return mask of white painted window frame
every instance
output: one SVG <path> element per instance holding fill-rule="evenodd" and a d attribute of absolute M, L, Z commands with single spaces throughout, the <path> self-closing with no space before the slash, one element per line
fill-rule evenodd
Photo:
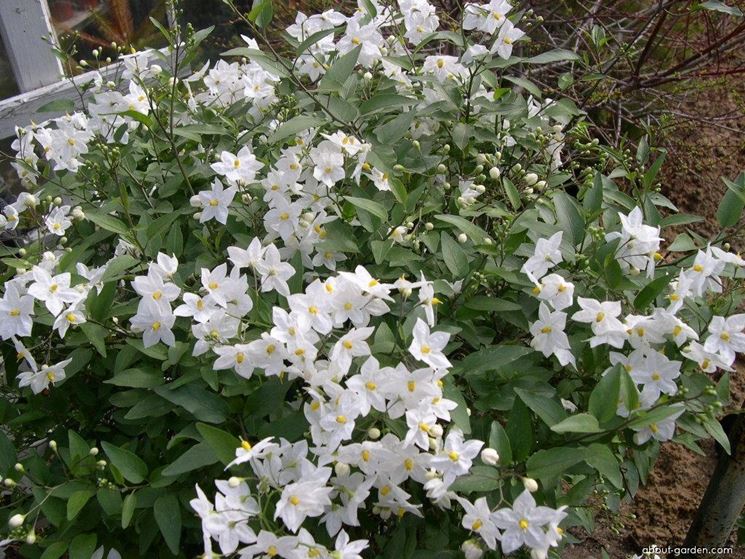
<path fill-rule="evenodd" d="M 70 78 L 65 77 L 62 64 L 52 51 L 52 47 L 59 45 L 46 0 L 0 0 L 0 33 L 17 83 L 21 93 L 8 99 L 0 99 L 0 140 L 14 136 L 16 126 L 25 127 L 35 120 L 40 121 L 62 115 L 49 112 L 39 113 L 38 109 L 52 101 L 66 99 L 74 100 L 76 108 L 81 107 L 87 95 L 81 92 L 82 86 L 93 80 L 97 72 L 90 72 Z M 121 63 L 113 63 L 100 71 L 105 80 L 112 78 L 121 70 Z M 174 24 L 173 14 L 168 12 L 169 26 Z"/>

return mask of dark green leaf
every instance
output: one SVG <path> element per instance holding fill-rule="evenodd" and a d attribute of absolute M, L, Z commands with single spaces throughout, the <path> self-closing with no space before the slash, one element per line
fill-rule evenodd
<path fill-rule="evenodd" d="M 136 455 L 128 450 L 116 446 L 105 441 L 102 441 L 101 446 L 108 457 L 112 465 L 116 467 L 121 473 L 124 478 L 133 483 L 141 483 L 147 475 L 148 469 L 144 461 Z"/>

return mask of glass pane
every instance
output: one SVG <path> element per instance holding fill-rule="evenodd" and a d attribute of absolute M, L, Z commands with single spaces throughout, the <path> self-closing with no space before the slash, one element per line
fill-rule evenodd
<path fill-rule="evenodd" d="M 77 61 L 84 59 L 89 61 L 93 60 L 92 51 L 97 48 L 101 53 L 98 60 L 104 60 L 108 57 L 116 58 L 116 50 L 111 47 L 112 42 L 140 50 L 146 48 L 159 48 L 165 46 L 165 41 L 149 18 L 153 18 L 167 26 L 166 0 L 47 0 L 53 23 L 63 49 L 69 53 L 73 44 L 76 51 L 73 58 Z"/>
<path fill-rule="evenodd" d="M 19 92 L 5 48 L 1 38 L 0 39 L 0 99 L 4 99 L 18 94 Z"/>

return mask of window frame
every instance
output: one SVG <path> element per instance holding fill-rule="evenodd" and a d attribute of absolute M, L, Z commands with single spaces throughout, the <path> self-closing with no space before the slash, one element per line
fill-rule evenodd
<path fill-rule="evenodd" d="M 15 96 L 0 100 L 0 141 L 14 136 L 16 127 L 26 127 L 34 121 L 45 120 L 61 116 L 63 112 L 49 112 L 39 113 L 39 109 L 53 101 L 60 100 L 72 100 L 78 110 L 90 94 L 82 87 L 93 80 L 99 72 L 105 80 L 114 78 L 123 66 L 123 62 L 115 62 L 100 69 L 72 77 L 65 76 L 63 65 L 51 49 L 59 44 L 46 0 L 0 0 L 0 32 L 20 93 Z M 172 10 L 167 9 L 168 27 L 174 28 L 175 16 Z M 168 47 L 160 51 L 168 55 Z"/>

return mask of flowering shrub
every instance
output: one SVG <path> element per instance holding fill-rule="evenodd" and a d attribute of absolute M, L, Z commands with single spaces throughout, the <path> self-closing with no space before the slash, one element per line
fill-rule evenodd
<path fill-rule="evenodd" d="M 516 69 L 578 58 L 562 49 L 528 57 L 513 54 L 531 20 L 504 1 L 465 5 L 460 34 L 442 30 L 437 13 L 425 0 L 390 3 L 360 0 L 358 12 L 297 16 L 282 53 L 246 37 L 247 45 L 187 76 L 181 70 L 207 32 L 185 32 L 168 57 L 152 52 L 125 57 L 124 87 L 94 79 L 86 109 L 18 131 L 16 167 L 30 189 L 4 210 L 3 227 L 18 232 L 18 248 L 6 247 L 0 330 L 7 383 L 3 390 L 0 471 L 6 479 L 6 542 L 28 557 L 217 556 L 312 558 L 459 556 L 556 555 L 571 526 L 592 527 L 592 506 L 615 507 L 645 480 L 661 441 L 674 439 L 693 448 L 709 434 L 727 443 L 714 414 L 728 397 L 728 376 L 737 352 L 745 349 L 745 315 L 738 315 L 743 259 L 723 248 L 724 234 L 712 243 L 686 233 L 663 244 L 662 229 L 692 223 L 653 187 L 664 153 L 653 162 L 644 142 L 635 157 L 600 146 L 571 101 L 549 99 Z M 742 176 L 719 211 L 723 227 L 735 226 L 742 209 Z M 271 2 L 261 1 L 248 16 L 261 39 L 271 18 Z"/>

